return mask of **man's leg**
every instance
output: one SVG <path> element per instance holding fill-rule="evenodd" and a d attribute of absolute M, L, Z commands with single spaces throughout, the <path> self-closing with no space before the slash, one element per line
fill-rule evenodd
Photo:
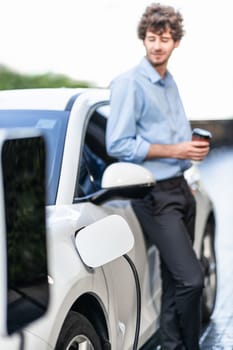
<path fill-rule="evenodd" d="M 170 289 L 171 281 L 169 282 L 168 291 L 164 290 L 162 302 L 162 332 L 166 323 L 167 329 L 163 336 L 164 341 L 163 350 L 179 349 L 181 336 L 187 350 L 199 350 L 199 344 L 198 346 L 200 327 L 200 301 L 203 285 L 203 275 L 201 266 L 192 248 L 192 239 L 184 223 L 185 211 L 188 210 L 190 216 L 190 207 L 194 201 L 190 193 L 184 195 L 184 191 L 180 186 L 168 191 L 162 191 L 157 186 L 155 191 L 143 201 L 139 201 L 133 202 L 133 208 L 140 221 L 144 231 L 149 238 L 158 248 L 163 262 L 170 273 L 174 282 L 174 294 Z M 172 318 L 174 322 L 178 322 L 177 326 L 172 326 L 172 332 L 177 331 L 177 336 L 173 335 L 174 343 L 167 346 L 165 341 L 166 335 L 169 331 L 169 323 L 167 319 Z M 168 282 L 164 280 L 164 289 Z M 173 317 L 168 315 L 173 313 Z"/>
<path fill-rule="evenodd" d="M 183 342 L 181 338 L 181 333 L 178 316 L 176 308 L 175 295 L 175 284 L 170 272 L 168 270 L 162 259 L 160 259 L 161 261 L 162 290 L 161 314 L 160 315 L 160 328 L 161 338 L 163 346 L 163 349 L 185 350 Z"/>
<path fill-rule="evenodd" d="M 177 220 L 177 216 L 163 216 L 156 218 L 155 227 L 159 228 L 160 236 L 157 245 L 164 263 L 171 274 L 174 281 L 176 313 L 178 316 L 179 323 L 177 328 L 180 329 L 182 338 L 185 345 L 188 350 L 199 350 L 200 318 L 200 301 L 203 285 L 203 275 L 201 267 L 192 248 L 190 240 L 187 236 L 186 230 L 182 220 Z M 172 303 L 174 300 L 166 300 L 166 292 L 165 295 L 163 302 Z M 164 347 L 164 350 L 173 349 L 172 347 Z M 167 316 L 162 314 L 162 318 Z M 175 315 L 173 317 L 175 321 Z"/>

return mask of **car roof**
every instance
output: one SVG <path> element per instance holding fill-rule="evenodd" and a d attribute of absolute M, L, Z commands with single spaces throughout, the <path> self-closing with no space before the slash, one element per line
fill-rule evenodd
<path fill-rule="evenodd" d="M 94 88 L 42 88 L 38 89 L 26 89 L 8 90 L 4 90 L 0 91 L 0 109 L 25 109 L 62 110 L 66 109 L 75 97 L 82 94 L 87 95 L 92 101 L 96 102 L 108 99 L 109 93 L 108 89 Z"/>

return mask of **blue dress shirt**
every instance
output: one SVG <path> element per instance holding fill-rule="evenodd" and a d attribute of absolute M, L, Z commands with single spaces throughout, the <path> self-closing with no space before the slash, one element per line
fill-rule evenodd
<path fill-rule="evenodd" d="M 171 158 L 163 158 L 145 159 L 151 144 L 173 144 L 190 140 L 191 138 L 191 129 L 184 110 L 175 81 L 170 73 L 167 71 L 163 80 L 145 56 L 137 66 L 116 78 L 111 85 L 110 110 L 110 115 L 107 125 L 106 141 L 108 153 L 121 161 L 133 162 L 140 164 L 149 169 L 157 180 L 165 179 L 181 175 L 184 171 L 191 166 L 191 162 L 187 160 L 182 160 Z"/>

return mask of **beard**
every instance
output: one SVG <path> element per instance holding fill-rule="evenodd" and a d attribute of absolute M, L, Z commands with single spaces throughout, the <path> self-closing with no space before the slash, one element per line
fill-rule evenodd
<path fill-rule="evenodd" d="M 165 67 L 167 66 L 168 62 L 169 59 L 172 53 L 172 51 L 168 52 L 159 51 L 151 53 L 152 52 L 147 51 L 146 56 L 148 60 L 154 68 Z M 160 57 L 155 57 L 157 56 L 162 56 Z"/>
<path fill-rule="evenodd" d="M 168 62 L 168 60 L 170 56 L 166 57 L 168 56 L 163 57 L 160 59 L 156 59 L 155 60 L 154 55 L 148 55 L 147 53 L 147 58 L 150 63 L 156 68 L 157 67 L 166 66 Z"/>

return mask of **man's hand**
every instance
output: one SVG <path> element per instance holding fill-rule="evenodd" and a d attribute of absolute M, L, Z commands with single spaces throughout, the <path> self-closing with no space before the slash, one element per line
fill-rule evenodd
<path fill-rule="evenodd" d="M 203 160 L 208 153 L 209 151 L 209 142 L 207 141 L 187 141 L 189 142 L 184 142 L 170 145 L 162 144 L 152 144 L 149 149 L 149 151 L 147 155 L 147 159 L 158 158 L 168 158 L 187 159 L 196 161 L 200 161 Z"/>
<path fill-rule="evenodd" d="M 175 158 L 182 159 L 188 159 L 196 161 L 200 161 L 204 159 L 208 153 L 209 151 L 209 142 L 207 141 L 191 141 L 189 142 L 184 142 L 174 145 L 174 150 L 176 155 Z"/>

